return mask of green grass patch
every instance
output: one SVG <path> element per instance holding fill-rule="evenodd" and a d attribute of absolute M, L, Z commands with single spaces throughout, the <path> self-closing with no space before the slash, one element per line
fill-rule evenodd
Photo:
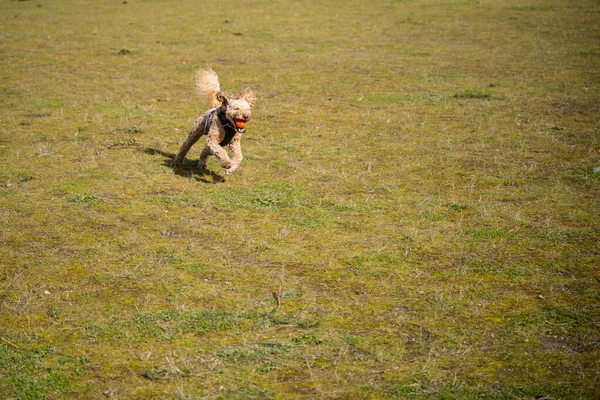
<path fill-rule="evenodd" d="M 493 228 L 482 228 L 480 229 L 469 229 L 468 233 L 473 239 L 478 240 L 488 240 L 502 238 L 515 238 L 516 236 L 515 232 L 510 232 L 505 230 Z"/>
<path fill-rule="evenodd" d="M 15 396 L 15 398 L 30 400 L 66 396 L 72 386 L 72 380 L 83 373 L 88 366 L 90 359 L 86 356 L 76 358 L 58 355 L 54 347 L 50 345 L 41 346 L 31 350 L 17 349 L 3 344 L 0 348 L 0 366 L 3 372 L 0 382 L 0 392 L 6 395 Z"/>

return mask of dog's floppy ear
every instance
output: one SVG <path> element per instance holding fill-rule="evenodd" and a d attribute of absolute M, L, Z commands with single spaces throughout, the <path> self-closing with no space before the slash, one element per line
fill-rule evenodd
<path fill-rule="evenodd" d="M 252 90 L 247 88 L 248 89 L 245 89 L 242 95 L 242 98 L 247 101 L 250 105 L 252 107 L 256 104 L 257 100 L 257 96 L 256 95 Z"/>
<path fill-rule="evenodd" d="M 229 99 L 226 93 L 219 91 L 216 95 L 217 100 L 221 103 L 221 105 L 226 107 L 229 101 Z"/>

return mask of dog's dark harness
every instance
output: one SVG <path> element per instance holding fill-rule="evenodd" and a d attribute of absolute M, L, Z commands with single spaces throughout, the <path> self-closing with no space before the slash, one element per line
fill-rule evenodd
<path fill-rule="evenodd" d="M 224 129 L 225 135 L 223 140 L 218 144 L 223 147 L 228 145 L 236 134 L 236 130 L 229 119 L 227 118 L 226 113 L 219 107 L 209 113 L 205 119 L 203 135 L 208 135 L 208 132 L 215 116 L 216 115 L 222 125 Z"/>

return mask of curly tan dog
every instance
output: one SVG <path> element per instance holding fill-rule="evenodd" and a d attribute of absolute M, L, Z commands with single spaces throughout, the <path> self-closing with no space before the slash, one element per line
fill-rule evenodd
<path fill-rule="evenodd" d="M 221 91 L 218 76 L 211 68 L 198 70 L 196 82 L 199 91 L 211 108 L 196 120 L 187 139 L 182 145 L 174 161 L 175 165 L 181 163 L 190 149 L 203 135 L 207 135 L 206 147 L 202 150 L 199 160 L 199 168 L 206 168 L 206 161 L 209 155 L 213 155 L 217 157 L 227 174 L 234 172 L 239 166 L 243 158 L 241 144 L 242 134 L 246 131 L 246 126 L 252 115 L 251 109 L 256 102 L 257 98 L 253 91 L 247 89 L 241 92 L 237 96 L 233 97 Z M 229 145 L 232 153 L 231 159 L 224 147 Z"/>

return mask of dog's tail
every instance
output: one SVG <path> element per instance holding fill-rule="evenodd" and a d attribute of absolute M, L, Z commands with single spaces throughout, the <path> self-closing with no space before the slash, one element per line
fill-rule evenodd
<path fill-rule="evenodd" d="M 221 103 L 218 98 L 218 94 L 220 93 L 220 87 L 218 75 L 210 68 L 205 69 L 199 69 L 196 76 L 196 83 L 198 90 L 200 94 L 206 101 L 210 107 L 217 107 L 221 105 Z"/>

